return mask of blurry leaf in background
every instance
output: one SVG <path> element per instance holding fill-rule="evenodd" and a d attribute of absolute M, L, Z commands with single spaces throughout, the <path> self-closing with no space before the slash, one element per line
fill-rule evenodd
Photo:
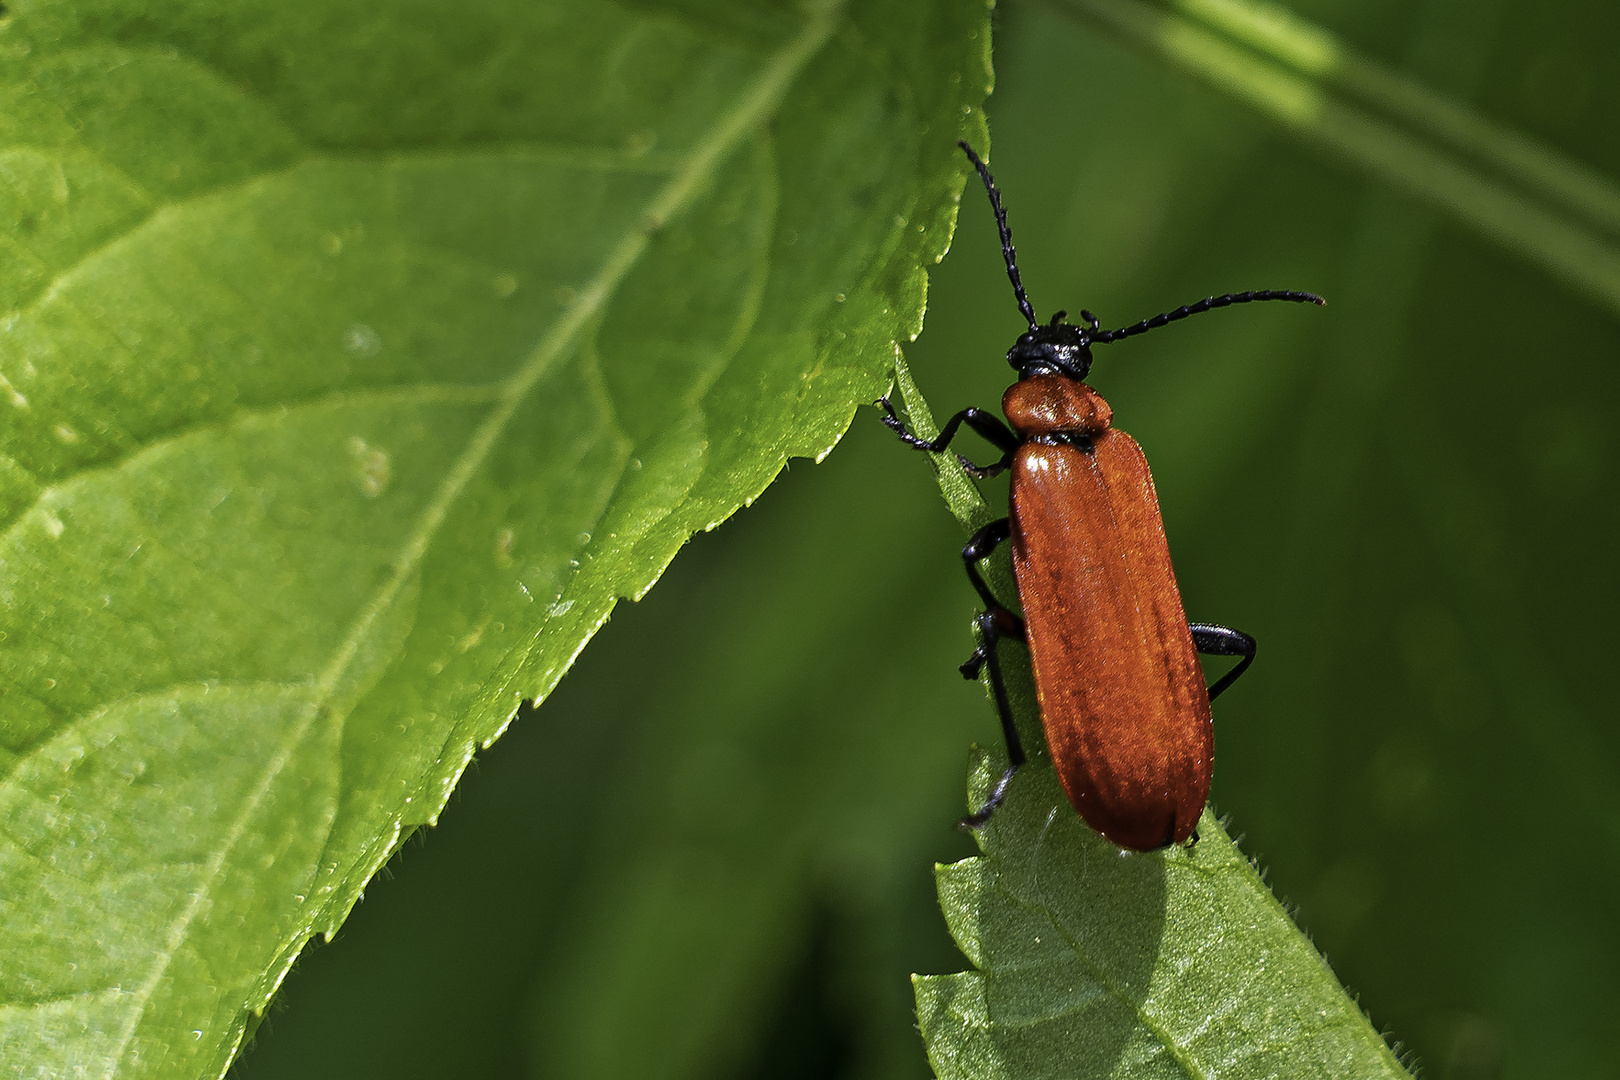
<path fill-rule="evenodd" d="M 1327 32 L 1270 5 L 1239 0 L 1179 0 L 1176 6 L 1230 36 L 1226 38 L 1141 0 L 1047 0 L 1085 25 L 1105 29 L 1256 109 L 1312 145 L 1325 149 L 1398 191 L 1430 203 L 1540 265 L 1618 314 L 1620 309 L 1620 189 L 1605 178 L 1549 148 L 1496 125 L 1441 95 L 1347 51 Z"/>
<path fill-rule="evenodd" d="M 370 877 L 415 827 L 435 819 L 475 748 L 496 739 L 523 699 L 546 694 L 621 596 L 643 594 L 684 541 L 756 497 L 790 456 L 821 456 L 886 382 L 894 345 L 919 327 L 925 270 L 945 249 L 962 169 L 952 142 L 980 134 L 986 37 L 980 5 L 732 8 L 486 3 L 470 6 L 246 5 L 14 4 L 0 29 L 0 217 L 7 243 L 0 307 L 4 536 L 0 738 L 0 1059 L 20 1075 L 200 1076 L 220 1073 L 309 936 L 337 929 Z"/>

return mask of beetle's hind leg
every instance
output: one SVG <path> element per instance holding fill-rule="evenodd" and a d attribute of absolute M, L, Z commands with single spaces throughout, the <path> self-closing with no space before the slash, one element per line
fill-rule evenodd
<path fill-rule="evenodd" d="M 1241 661 L 1208 688 L 1208 695 L 1211 702 L 1238 679 L 1253 662 L 1257 647 L 1256 640 L 1249 635 L 1235 629 L 1214 624 L 1194 624 L 1190 626 L 1196 650 L 1201 654 L 1227 656 L 1242 656 Z"/>
<path fill-rule="evenodd" d="M 977 617 L 982 641 L 960 670 L 966 679 L 976 680 L 986 665 L 1008 752 L 1009 764 L 982 807 L 959 822 L 962 828 L 975 829 L 984 825 L 1004 799 L 1014 775 L 1027 759 L 1016 728 L 999 659 L 997 644 L 1003 638 L 1009 637 L 1021 641 L 1026 640 L 1023 620 L 997 601 L 978 571 L 976 564 L 1010 536 L 1010 524 L 1006 518 L 983 527 L 969 540 L 962 553 L 967 572 L 977 591 L 986 604 L 986 610 Z"/>
<path fill-rule="evenodd" d="M 1009 466 L 1021 440 L 993 413 L 973 407 L 962 410 L 948 420 L 937 438 L 931 441 L 918 437 L 907 428 L 886 396 L 878 400 L 877 404 L 886 412 L 882 420 L 906 445 L 927 452 L 942 452 L 947 448 L 964 423 L 1003 452 L 1002 458 L 987 466 L 979 466 L 961 454 L 955 455 L 966 473 L 978 480 L 997 475 Z"/>

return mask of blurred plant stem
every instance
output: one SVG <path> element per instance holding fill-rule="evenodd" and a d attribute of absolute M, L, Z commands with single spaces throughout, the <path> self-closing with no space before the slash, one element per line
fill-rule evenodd
<path fill-rule="evenodd" d="M 1139 0 L 1045 0 L 1052 8 L 1088 25 L 1096 26 L 1247 104 L 1297 136 L 1444 211 L 1620 315 L 1620 251 L 1612 237 L 1620 234 L 1620 191 L 1610 180 L 1530 139 L 1492 124 L 1462 105 L 1407 78 L 1354 55 L 1325 30 L 1279 8 L 1235 0 L 1175 0 L 1175 11 Z"/>

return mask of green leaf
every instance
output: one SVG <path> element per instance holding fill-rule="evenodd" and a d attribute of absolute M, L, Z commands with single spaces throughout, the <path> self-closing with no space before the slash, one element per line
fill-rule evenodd
<path fill-rule="evenodd" d="M 942 1080 L 1045 1076 L 1126 1077 L 1407 1077 L 1407 1073 L 1207 808 L 1196 845 L 1147 854 L 1124 852 L 1100 838 L 1073 813 L 1044 754 L 1018 775 L 1010 796 L 980 835 L 984 856 L 937 868 L 940 900 L 954 937 L 978 971 L 914 978 L 920 1023 L 935 1072 Z M 973 802 L 982 804 L 1006 759 L 981 753 L 973 777 Z"/>
<path fill-rule="evenodd" d="M 0 82 L 0 511 L 0 687 L 0 1058 L 23 1075 L 197 1076 L 221 1073 L 310 935 L 336 931 L 368 880 L 414 828 L 435 819 L 475 748 L 493 742 L 524 699 L 548 693 L 621 596 L 642 596 L 686 539 L 752 500 L 792 456 L 825 455 L 859 404 L 881 393 L 896 346 L 919 329 L 927 267 L 947 245 L 963 170 L 953 140 L 981 137 L 988 37 L 980 4 L 820 6 L 790 13 L 756 6 L 487 3 L 469 6 L 235 5 L 16 4 L 0 32 L 8 62 Z"/>

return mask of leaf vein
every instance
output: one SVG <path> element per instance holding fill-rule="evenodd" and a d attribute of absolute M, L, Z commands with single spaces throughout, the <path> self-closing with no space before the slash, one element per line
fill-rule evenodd
<path fill-rule="evenodd" d="M 334 408 L 349 404 L 469 404 L 498 399 L 503 393 L 504 383 L 450 383 L 424 382 L 377 386 L 346 387 L 302 398 L 283 398 L 239 408 L 218 421 L 192 425 L 135 444 L 128 452 L 78 470 L 56 483 L 42 486 L 35 498 L 0 529 L 0 544 L 11 540 L 24 517 L 48 497 L 61 491 L 73 482 L 95 474 L 129 467 L 141 458 L 159 453 L 186 439 L 249 425 L 258 421 L 302 411 Z"/>

